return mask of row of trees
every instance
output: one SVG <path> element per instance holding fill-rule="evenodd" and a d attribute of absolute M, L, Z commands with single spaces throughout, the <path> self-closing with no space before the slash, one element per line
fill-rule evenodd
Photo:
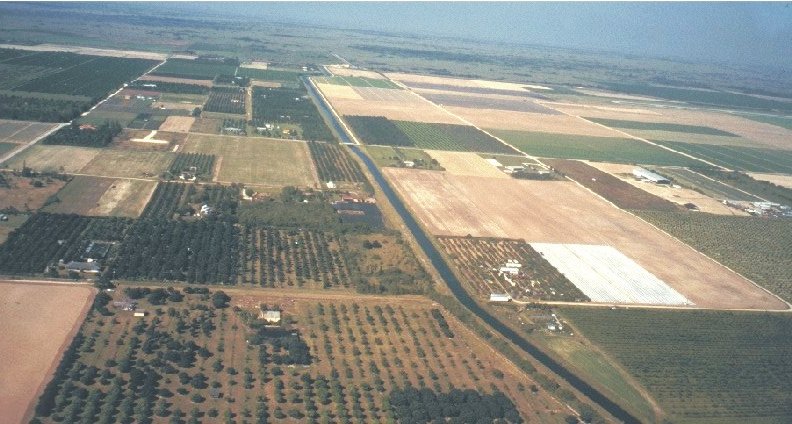
<path fill-rule="evenodd" d="M 66 122 L 73 119 L 90 108 L 91 103 L 86 101 L 69 100 L 40 97 L 21 96 L 12 94 L 0 94 L 0 118 L 7 119 L 47 122 Z"/>
<path fill-rule="evenodd" d="M 437 420 L 454 423 L 488 423 L 498 420 L 504 420 L 509 423 L 522 423 L 523 421 L 513 402 L 502 392 L 496 391 L 491 394 L 483 394 L 471 389 L 462 390 L 454 389 L 447 393 L 438 393 L 426 388 L 419 389 L 409 386 L 402 389 L 393 389 L 388 398 L 398 420 L 402 423 L 424 423 Z"/>
<path fill-rule="evenodd" d="M 43 144 L 54 145 L 70 145 L 86 147 L 105 147 L 122 131 L 122 127 L 120 123 L 116 121 L 109 121 L 95 127 L 91 127 L 83 126 L 75 121 L 70 125 L 63 128 L 54 133 L 43 140 Z"/>
<path fill-rule="evenodd" d="M 334 140 L 333 134 L 327 126 L 313 102 L 309 98 L 306 89 L 302 87 L 296 89 L 288 88 L 262 88 L 256 87 L 253 92 L 253 117 L 255 125 L 262 127 L 266 124 L 283 123 L 290 123 L 299 125 L 302 131 L 302 139 L 307 140 Z"/>
<path fill-rule="evenodd" d="M 315 164 L 316 164 L 319 177 L 322 181 L 340 181 L 361 182 L 366 180 L 357 162 L 352 159 L 344 148 L 337 144 L 332 143 L 312 142 L 308 143 L 311 155 Z"/>

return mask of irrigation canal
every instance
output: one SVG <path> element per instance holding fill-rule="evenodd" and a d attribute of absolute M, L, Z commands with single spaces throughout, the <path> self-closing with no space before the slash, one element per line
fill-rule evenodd
<path fill-rule="evenodd" d="M 356 145 L 352 141 L 341 125 L 307 78 L 303 77 L 305 85 L 324 115 L 330 118 L 333 126 L 341 138 L 342 142 L 348 144 L 350 148 L 364 163 L 374 178 L 377 184 L 393 206 L 415 238 L 417 242 L 454 295 L 463 305 L 510 341 L 537 360 L 618 419 L 627 423 L 640 423 L 640 421 L 599 391 L 567 369 L 560 363 L 545 353 L 495 317 L 479 305 L 462 286 L 440 253 L 432 243 L 427 235 L 393 190 L 371 159 Z"/>

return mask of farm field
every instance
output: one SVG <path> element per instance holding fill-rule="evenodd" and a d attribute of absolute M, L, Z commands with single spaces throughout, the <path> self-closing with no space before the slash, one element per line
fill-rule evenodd
<path fill-rule="evenodd" d="M 379 422 L 400 418 L 416 409 L 402 403 L 398 389 L 427 388 L 429 394 L 448 393 L 455 389 L 470 389 L 467 402 L 455 401 L 475 410 L 478 397 L 492 395 L 487 413 L 509 417 L 510 422 L 534 421 L 562 423 L 562 404 L 541 390 L 534 394 L 527 392 L 533 381 L 488 347 L 448 313 L 434 307 L 431 302 L 414 297 L 392 300 L 364 297 L 302 296 L 290 291 L 284 294 L 227 290 L 231 297 L 215 292 L 210 295 L 186 293 L 188 289 L 164 291 L 163 305 L 152 305 L 144 298 L 137 302 L 152 315 L 139 319 L 108 304 L 106 308 L 115 321 L 94 312 L 87 317 L 74 344 L 74 354 L 62 363 L 63 372 L 39 404 L 37 417 L 43 422 L 71 421 L 70 416 L 87 415 L 119 421 L 149 418 L 155 422 L 168 422 L 173 416 L 198 417 L 202 421 L 228 416 L 266 417 L 268 422 L 339 421 Z M 265 328 L 259 316 L 260 306 L 281 311 L 282 325 Z M 168 346 L 180 346 L 181 356 L 155 362 L 156 355 L 168 352 Z M 169 396 L 155 400 L 145 394 L 149 390 L 167 390 Z M 164 343 L 154 344 L 146 328 L 151 328 Z M 136 381 L 140 375 L 140 386 L 121 385 L 121 379 Z M 92 352 L 87 346 L 106 344 L 108 348 Z M 90 393 L 85 400 L 77 395 L 78 387 Z M 95 373 L 94 378 L 81 378 L 86 372 Z M 173 308 L 174 314 L 164 314 L 164 308 Z M 119 288 L 116 301 L 124 296 Z"/>
<path fill-rule="evenodd" d="M 269 68 L 267 69 L 260 69 L 250 68 L 242 66 L 237 71 L 237 76 L 248 77 L 252 79 L 267 81 L 271 81 L 290 82 L 295 83 L 299 81 L 299 77 L 302 73 L 297 71 L 274 69 Z"/>
<path fill-rule="evenodd" d="M 792 301 L 792 287 L 788 284 L 792 276 L 792 253 L 788 247 L 792 241 L 792 219 L 767 219 L 755 217 L 736 217 L 684 212 L 676 213 L 652 212 L 637 212 L 639 216 L 746 277 L 788 301 Z"/>
<path fill-rule="evenodd" d="M 391 89 L 401 89 L 401 87 L 394 83 L 386 79 L 380 78 L 371 78 L 356 76 L 333 76 L 331 77 L 315 76 L 311 78 L 320 84 L 346 85 L 356 87 L 369 87 Z"/>
<path fill-rule="evenodd" d="M 346 116 L 345 119 L 359 140 L 366 144 L 393 146 L 413 146 L 414 142 L 403 132 L 395 122 L 380 116 Z"/>
<path fill-rule="evenodd" d="M 267 124 L 274 125 L 280 124 L 295 125 L 299 126 L 299 137 L 304 140 L 314 141 L 321 140 L 335 140 L 332 133 L 308 95 L 304 86 L 295 89 L 287 88 L 263 88 L 257 87 L 253 89 L 252 110 L 254 125 L 262 127 Z"/>
<path fill-rule="evenodd" d="M 219 75 L 234 75 L 236 69 L 235 65 L 213 62 L 204 62 L 196 60 L 184 59 L 168 59 L 165 64 L 156 69 L 151 75 L 202 80 L 212 80 Z"/>
<path fill-rule="evenodd" d="M 769 314 L 710 311 L 674 311 L 607 309 L 570 307 L 561 309 L 561 314 L 570 320 L 584 336 L 602 348 L 648 389 L 668 414 L 670 421 L 684 423 L 742 423 L 747 422 L 778 423 L 787 422 L 792 416 L 791 380 L 792 369 L 785 359 L 792 355 L 792 346 L 787 335 L 792 329 L 792 319 L 786 314 Z"/>
<path fill-rule="evenodd" d="M 246 91 L 242 88 L 216 88 L 210 92 L 209 97 L 204 107 L 204 111 L 209 112 L 214 112 L 236 114 L 245 114 Z"/>
<path fill-rule="evenodd" d="M 113 122 L 114 121 L 119 123 L 123 126 L 126 127 L 132 124 L 132 122 L 136 120 L 140 114 L 136 112 L 112 111 L 96 109 L 85 116 L 81 116 L 75 121 L 81 124 L 91 124 L 96 126 L 104 124 L 109 121 Z"/>
<path fill-rule="evenodd" d="M 632 173 L 635 165 L 616 164 L 597 162 L 586 162 L 590 166 L 607 173 L 643 191 L 681 206 L 692 203 L 702 212 L 724 215 L 746 216 L 748 214 L 740 210 L 729 207 L 718 200 L 700 191 L 678 185 L 683 183 L 675 179 L 676 186 L 656 184 L 637 180 Z M 655 170 L 665 176 L 667 168 Z M 686 186 L 690 187 L 686 182 Z"/>
<path fill-rule="evenodd" d="M 90 162 L 79 171 L 80 173 L 97 176 L 124 178 L 146 178 L 157 177 L 168 169 L 175 155 L 169 152 L 136 150 L 102 149 Z"/>
<path fill-rule="evenodd" d="M 776 185 L 792 189 L 792 175 L 767 174 L 759 173 L 748 173 L 751 177 L 757 180 L 770 182 Z"/>
<path fill-rule="evenodd" d="M 412 161 L 414 164 L 413 168 L 418 169 L 422 169 L 443 170 L 442 166 L 425 151 L 417 148 L 405 148 L 393 146 L 366 146 L 366 151 L 378 167 L 388 166 L 393 167 L 406 167 L 403 161 Z"/>
<path fill-rule="evenodd" d="M 1 165 L 6 168 L 22 170 L 23 163 L 28 167 L 38 172 L 66 172 L 73 173 L 78 172 L 100 153 L 101 149 L 85 147 L 54 145 L 46 146 L 37 144 L 18 154 L 8 161 Z"/>
<path fill-rule="evenodd" d="M 157 182 L 82 176 L 76 176 L 56 194 L 58 201 L 47 206 L 44 210 L 48 212 L 67 214 L 71 213 L 92 216 L 114 216 L 135 218 L 139 216 L 156 186 Z"/>
<path fill-rule="evenodd" d="M 16 149 L 20 148 L 20 145 L 15 143 L 6 143 L 0 142 L 0 155 L 4 155 L 11 152 Z"/>
<path fill-rule="evenodd" d="M 735 146 L 789 150 L 789 138 L 792 134 L 788 129 L 773 125 L 750 120 L 737 115 L 719 112 L 692 109 L 656 108 L 646 105 L 631 107 L 623 105 L 619 107 L 600 105 L 546 102 L 546 105 L 565 113 L 575 116 L 583 116 L 599 119 L 611 119 L 637 121 L 651 123 L 668 123 L 684 125 L 709 127 L 737 135 L 738 137 L 729 137 L 676 133 L 683 137 L 679 141 L 688 139 L 703 143 L 712 140 L 719 144 L 727 143 Z"/>
<path fill-rule="evenodd" d="M 360 77 L 370 79 L 386 79 L 385 76 L 378 72 L 374 71 L 359 69 L 351 68 L 347 68 L 342 66 L 330 65 L 326 65 L 325 68 L 335 76 L 346 77 Z"/>
<path fill-rule="evenodd" d="M 23 225 L 25 221 L 29 218 L 29 215 L 21 214 L 16 215 L 9 215 L 7 221 L 0 221 L 0 244 L 5 242 L 11 232 Z"/>
<path fill-rule="evenodd" d="M 319 179 L 324 182 L 330 181 L 363 182 L 365 178 L 358 164 L 342 146 L 334 143 L 312 142 L 308 142 L 308 146 L 310 151 L 312 160 L 316 167 Z"/>
<path fill-rule="evenodd" d="M 159 128 L 162 131 L 178 132 L 183 133 L 189 132 L 191 128 L 195 122 L 196 118 L 192 117 L 174 116 L 168 116 L 163 123 Z"/>
<path fill-rule="evenodd" d="M 613 203 L 618 207 L 624 209 L 658 210 L 673 211 L 680 209 L 676 204 L 641 189 L 598 169 L 594 166 L 580 161 L 566 160 L 551 160 L 545 159 L 544 162 L 577 182 Z"/>
<path fill-rule="evenodd" d="M 413 84 L 436 84 L 449 85 L 464 88 L 470 87 L 475 88 L 487 88 L 496 90 L 515 91 L 534 90 L 544 93 L 550 93 L 553 91 L 548 87 L 535 85 L 506 82 L 475 79 L 467 79 L 447 77 L 424 75 L 401 73 L 385 73 L 387 77 L 404 83 L 409 86 Z"/>
<path fill-rule="evenodd" d="M 566 277 L 593 302 L 608 303 L 625 303 L 663 305 L 692 305 L 686 298 L 617 250 L 610 246 L 573 244 L 531 243 L 531 247 L 541 254 L 547 261 Z"/>
<path fill-rule="evenodd" d="M 174 84 L 180 84 L 193 86 L 197 86 L 209 88 L 213 87 L 213 81 L 204 79 L 199 79 L 183 78 L 162 76 L 160 75 L 146 74 L 148 75 L 141 76 L 138 80 L 143 82 L 147 81 L 158 82 L 162 82 Z"/>
<path fill-rule="evenodd" d="M 792 130 L 792 117 L 784 116 L 761 115 L 755 114 L 742 114 L 742 116 L 748 119 L 777 126 L 784 128 L 788 130 Z"/>
<path fill-rule="evenodd" d="M 538 165 L 537 161 L 531 158 L 525 156 L 519 155 L 500 155 L 488 154 L 480 153 L 479 156 L 487 161 L 494 160 L 501 164 L 503 166 L 517 166 L 525 164 L 534 165 Z"/>
<path fill-rule="evenodd" d="M 4 335 L 0 344 L 0 374 L 4 376 L 0 381 L 0 420 L 9 423 L 24 422 L 31 417 L 27 413 L 36 402 L 37 396 L 56 368 L 65 349 L 80 326 L 83 318 L 88 311 L 96 289 L 86 287 L 0 282 L 0 319 L 7 323 L 15 323 L 4 330 Z"/>
<path fill-rule="evenodd" d="M 32 178 L 13 175 L 9 173 L 1 173 L 0 179 L 3 183 L 0 186 L 0 210 L 8 208 L 13 208 L 20 211 L 33 210 L 37 210 L 46 204 L 46 202 L 65 185 L 65 182 L 59 179 L 41 178 Z M 41 183 L 42 187 L 34 187 L 36 181 Z"/>
<path fill-rule="evenodd" d="M 56 127 L 56 124 L 49 124 L 34 122 L 6 120 L 0 120 L 0 143 L 27 143 L 41 136 Z"/>
<path fill-rule="evenodd" d="M 573 135 L 520 131 L 509 131 L 493 129 L 488 131 L 518 149 L 533 156 L 563 159 L 586 159 L 595 161 L 629 163 L 639 163 L 661 165 L 672 165 L 685 166 L 689 164 L 699 162 L 692 159 L 640 141 L 626 138 L 606 137 L 596 137 Z"/>
<path fill-rule="evenodd" d="M 223 182 L 235 182 L 254 185 L 269 186 L 284 186 L 289 185 L 305 187 L 313 187 L 316 182 L 312 174 L 310 153 L 306 143 L 262 138 L 251 138 L 190 134 L 182 152 L 211 154 L 216 156 L 219 170 L 216 180 Z"/>
<path fill-rule="evenodd" d="M 543 258 L 541 254 L 530 245 L 520 240 L 464 237 L 438 237 L 437 240 L 447 255 L 462 275 L 465 282 L 479 297 L 487 299 L 491 293 L 507 293 L 514 299 L 521 301 L 541 300 L 574 301 L 584 302 L 590 300 L 574 284 Z M 501 267 L 507 266 L 508 260 L 520 262 L 520 270 L 516 275 L 500 272 Z"/>
<path fill-rule="evenodd" d="M 672 179 L 674 183 L 695 190 L 700 191 L 709 196 L 719 200 L 758 201 L 762 200 L 757 197 L 743 191 L 739 190 L 732 186 L 705 176 L 697 172 L 685 168 L 671 167 L 665 167 L 657 169 L 662 175 Z"/>
<path fill-rule="evenodd" d="M 610 127 L 622 129 L 647 130 L 672 132 L 683 133 L 708 135 L 732 137 L 737 137 L 735 134 L 714 128 L 702 126 L 659 122 L 647 122 L 613 119 L 595 118 L 585 117 L 583 118 L 596 123 Z"/>
<path fill-rule="evenodd" d="M 752 172 L 779 173 L 792 173 L 792 150 L 782 150 L 762 149 L 746 147 L 722 146 L 665 141 L 654 141 L 657 143 L 694 156 L 733 170 Z"/>
<path fill-rule="evenodd" d="M 543 115 L 558 115 L 561 113 L 538 103 L 531 98 L 526 96 L 499 95 L 489 94 L 470 94 L 433 90 L 419 90 L 416 92 L 426 99 L 441 106 L 446 106 L 479 109 L 501 110 L 517 112 L 533 113 Z"/>
<path fill-rule="evenodd" d="M 550 182 L 461 177 L 438 172 L 384 168 L 383 173 L 431 234 L 442 236 L 461 236 L 511 238 L 523 239 L 529 243 L 555 243 L 608 245 L 615 248 L 697 305 L 704 307 L 787 309 L 784 303 L 713 261 L 635 217 L 602 201 L 574 183 L 557 181 Z M 503 199 L 520 199 L 510 203 Z"/>
<path fill-rule="evenodd" d="M 395 125 L 412 141 L 414 145 L 425 149 L 478 152 L 512 154 L 516 151 L 476 128 L 471 126 L 444 124 L 433 124 L 418 122 L 394 121 Z"/>
<path fill-rule="evenodd" d="M 501 171 L 496 167 L 489 163 L 476 153 L 466 152 L 451 152 L 435 150 L 425 151 L 444 168 L 445 172 L 459 176 L 470 176 L 490 178 L 502 178 L 507 179 L 511 177 Z"/>
<path fill-rule="evenodd" d="M 219 134 L 223 122 L 224 121 L 220 119 L 208 118 L 196 118 L 194 122 L 189 131 L 194 133 Z"/>
<path fill-rule="evenodd" d="M 619 132 L 593 124 L 577 117 L 561 114 L 553 115 L 537 113 L 519 112 L 504 110 L 458 107 L 443 105 L 443 108 L 480 128 L 496 128 L 502 130 L 508 130 L 553 133 L 599 137 L 624 137 Z"/>

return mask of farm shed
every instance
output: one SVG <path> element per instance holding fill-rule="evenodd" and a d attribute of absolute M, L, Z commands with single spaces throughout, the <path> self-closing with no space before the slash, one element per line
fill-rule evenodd
<path fill-rule="evenodd" d="M 505 293 L 491 293 L 490 296 L 489 300 L 492 302 L 508 302 L 512 299 L 510 295 Z"/>
<path fill-rule="evenodd" d="M 658 184 L 669 184 L 671 183 L 669 179 L 658 174 L 645 169 L 641 167 L 637 167 L 633 169 L 633 175 L 638 179 L 649 181 Z"/>
<path fill-rule="evenodd" d="M 147 314 L 148 313 L 144 310 L 142 310 L 138 309 L 133 312 L 133 316 L 136 317 L 145 317 Z"/>
<path fill-rule="evenodd" d="M 281 312 L 276 310 L 260 310 L 259 318 L 264 320 L 269 324 L 279 324 L 281 320 Z"/>
<path fill-rule="evenodd" d="M 97 274 L 101 272 L 101 267 L 99 263 L 94 261 L 83 262 L 75 261 L 69 261 L 65 266 L 65 270 L 72 272 L 82 272 L 86 273 Z"/>

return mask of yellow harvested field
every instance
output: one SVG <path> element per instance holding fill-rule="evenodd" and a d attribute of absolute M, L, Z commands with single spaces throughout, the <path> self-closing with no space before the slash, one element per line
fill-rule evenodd
<path fill-rule="evenodd" d="M 189 132 L 191 128 L 195 121 L 195 117 L 175 116 L 168 116 L 159 129 L 161 131 L 179 132 L 184 133 Z"/>
<path fill-rule="evenodd" d="M 649 193 L 683 206 L 688 203 L 692 203 L 696 205 L 701 212 L 723 215 L 746 216 L 750 215 L 745 212 L 726 206 L 721 202 L 713 198 L 693 190 L 681 187 L 677 188 L 667 185 L 660 185 L 637 180 L 633 177 L 632 172 L 635 166 L 631 165 L 610 163 L 595 162 L 583 161 L 591 166 L 610 174 L 632 185 Z"/>
<path fill-rule="evenodd" d="M 400 120 L 431 123 L 464 124 L 460 119 L 444 111 L 440 108 L 428 102 L 423 101 L 404 103 L 406 102 L 363 100 L 348 100 L 341 99 L 330 101 L 338 114 L 342 115 L 365 116 L 382 116 L 392 120 Z"/>
<path fill-rule="evenodd" d="M 319 83 L 315 86 L 329 99 L 344 99 L 361 100 L 364 98 L 356 92 L 352 86 L 341 85 L 335 84 L 325 84 Z"/>
<path fill-rule="evenodd" d="M 476 126 L 483 128 L 524 131 L 530 131 L 605 137 L 623 137 L 623 134 L 574 116 L 564 115 L 554 115 L 514 111 L 443 106 L 447 110 Z"/>
<path fill-rule="evenodd" d="M 472 176 L 509 179 L 510 177 L 488 162 L 476 153 L 427 150 L 425 152 L 429 154 L 432 158 L 437 160 L 448 174 L 461 176 Z"/>
<path fill-rule="evenodd" d="M 366 70 L 358 69 L 354 69 L 342 66 L 333 65 L 329 65 L 325 67 L 333 74 L 337 76 L 359 77 L 373 79 L 386 79 L 385 76 L 378 72 Z"/>
<path fill-rule="evenodd" d="M 215 181 L 228 183 L 235 182 L 266 187 L 280 187 L 290 185 L 304 187 L 314 187 L 319 183 L 312 171 L 312 163 L 307 143 L 277 139 L 205 135 L 201 134 L 190 134 L 183 149 L 185 153 L 203 153 L 216 155 L 216 166 L 219 170 L 216 175 Z"/>
<path fill-rule="evenodd" d="M 62 172 L 73 173 L 78 172 L 96 157 L 103 149 L 82 147 L 55 145 L 35 145 L 30 148 L 14 156 L 11 160 L 3 164 L 4 167 L 12 169 L 21 169 L 24 164 L 34 170 L 40 172 Z"/>
<path fill-rule="evenodd" d="M 710 127 L 732 133 L 741 137 L 697 137 L 694 142 L 705 142 L 708 138 L 712 144 L 729 141 L 731 145 L 788 150 L 792 150 L 792 131 L 778 126 L 754 121 L 731 114 L 711 111 L 691 109 L 676 109 L 616 108 L 586 105 L 554 103 L 542 103 L 547 106 L 566 113 L 577 116 L 611 119 L 631 120 L 645 122 L 657 122 Z M 669 141 L 694 141 L 695 134 L 676 133 L 678 139 L 672 139 Z M 631 129 L 625 131 L 631 134 Z M 658 133 L 657 137 L 664 136 Z"/>
<path fill-rule="evenodd" d="M 108 216 L 115 216 L 135 218 L 139 217 L 153 193 L 157 185 L 155 181 L 125 180 L 116 180 L 113 184 L 100 198 L 97 205 L 87 214 L 91 215 Z"/>
<path fill-rule="evenodd" d="M 28 422 L 32 415 L 32 410 L 43 387 L 47 384 L 59 362 L 63 352 L 77 332 L 94 296 L 95 289 L 87 286 L 30 284 L 7 282 L 0 282 L 0 320 L 5 324 L 0 344 L 0 421 L 7 423 Z"/>
<path fill-rule="evenodd" d="M 775 174 L 757 173 L 749 173 L 749 175 L 758 180 L 770 182 L 774 184 L 792 189 L 792 175 Z"/>
<path fill-rule="evenodd" d="M 449 173 L 391 168 L 386 168 L 382 171 L 430 233 L 437 235 L 520 238 L 530 243 L 590 244 L 612 246 L 701 307 L 765 309 L 787 309 L 786 304 L 752 283 L 637 217 L 615 207 L 573 182 L 561 181 L 550 182 L 509 179 L 456 176 Z"/>
<path fill-rule="evenodd" d="M 551 88 L 539 85 L 523 84 L 507 82 L 472 79 L 465 79 L 446 77 L 433 76 L 398 73 L 385 73 L 387 77 L 404 83 L 409 86 L 411 82 L 450 85 L 462 87 L 473 87 L 506 90 L 518 90 L 531 89 L 541 91 L 551 91 Z"/>

